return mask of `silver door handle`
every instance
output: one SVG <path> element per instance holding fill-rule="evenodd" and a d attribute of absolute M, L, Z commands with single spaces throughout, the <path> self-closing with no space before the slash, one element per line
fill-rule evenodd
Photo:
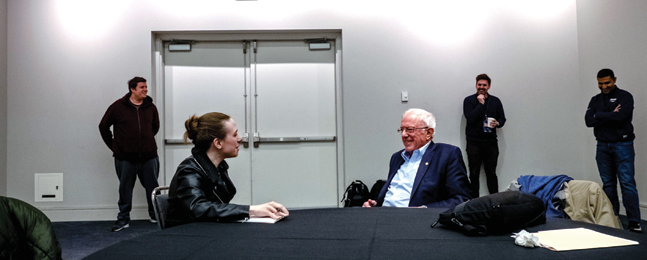
<path fill-rule="evenodd" d="M 312 137 L 267 137 L 261 138 L 260 137 L 259 142 L 264 143 L 270 143 L 291 142 L 330 142 L 335 141 L 336 137 L 334 136 L 314 136 Z"/>
<path fill-rule="evenodd" d="M 258 148 L 260 143 L 260 134 L 257 132 L 256 131 L 253 135 L 253 140 L 255 149 L 256 148 Z"/>
<path fill-rule="evenodd" d="M 165 139 L 165 143 L 168 144 L 185 144 L 184 141 L 184 139 Z"/>
<path fill-rule="evenodd" d="M 249 142 L 248 133 L 246 132 L 242 134 L 244 135 L 243 136 L 241 142 L 243 144 L 244 148 L 248 148 L 249 146 Z"/>
<path fill-rule="evenodd" d="M 246 131 L 243 135 L 241 143 L 243 143 L 244 148 L 248 148 L 249 146 L 249 135 Z M 252 139 L 254 143 L 254 147 L 258 147 L 259 138 L 258 133 L 254 133 L 253 139 Z"/>

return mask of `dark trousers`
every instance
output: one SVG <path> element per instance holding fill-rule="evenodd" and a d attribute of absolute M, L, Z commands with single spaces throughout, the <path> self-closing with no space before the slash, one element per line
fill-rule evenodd
<path fill-rule="evenodd" d="M 468 141 L 466 150 L 467 154 L 470 174 L 469 173 L 471 191 L 471 195 L 475 198 L 479 197 L 479 185 L 480 169 L 482 164 L 486 175 L 488 189 L 490 194 L 498 192 L 498 180 L 496 174 L 496 170 L 499 151 L 497 142 L 470 142 Z"/>
<path fill-rule="evenodd" d="M 144 187 L 146 192 L 145 196 L 147 200 L 149 216 L 152 218 L 154 217 L 154 210 L 152 205 L 151 196 L 154 189 L 159 186 L 158 182 L 159 168 L 159 159 L 157 157 L 144 162 L 131 162 L 123 160 L 115 159 L 115 165 L 117 176 L 119 179 L 119 199 L 118 204 L 119 208 L 118 219 L 130 220 L 130 213 L 132 206 L 132 195 L 137 176 L 139 177 L 140 183 Z"/>

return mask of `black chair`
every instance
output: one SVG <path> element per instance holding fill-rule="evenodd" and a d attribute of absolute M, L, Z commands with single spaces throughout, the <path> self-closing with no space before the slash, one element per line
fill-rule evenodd
<path fill-rule="evenodd" d="M 168 210 L 168 193 L 169 186 L 161 186 L 154 189 L 152 193 L 152 201 L 156 219 L 159 228 L 164 230 L 165 226 L 166 218 Z M 163 194 L 162 191 L 167 191 Z"/>

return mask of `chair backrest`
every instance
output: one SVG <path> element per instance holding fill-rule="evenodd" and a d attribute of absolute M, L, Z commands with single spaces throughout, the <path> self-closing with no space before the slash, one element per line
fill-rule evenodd
<path fill-rule="evenodd" d="M 167 186 L 162 186 L 154 189 L 152 193 L 152 199 L 155 216 L 157 220 L 158 227 L 161 229 L 165 229 L 165 223 L 168 210 L 168 193 L 162 193 L 162 191 L 168 191 L 169 187 Z"/>

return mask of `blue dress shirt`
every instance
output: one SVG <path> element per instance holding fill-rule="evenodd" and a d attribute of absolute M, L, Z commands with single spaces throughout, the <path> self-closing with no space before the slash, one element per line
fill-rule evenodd
<path fill-rule="evenodd" d="M 404 162 L 398 170 L 389 186 L 384 202 L 382 206 L 387 207 L 408 207 L 415 178 L 423 155 L 431 142 L 429 142 L 417 150 L 413 151 L 410 157 L 406 154 L 406 151 L 402 151 L 402 155 Z"/>

